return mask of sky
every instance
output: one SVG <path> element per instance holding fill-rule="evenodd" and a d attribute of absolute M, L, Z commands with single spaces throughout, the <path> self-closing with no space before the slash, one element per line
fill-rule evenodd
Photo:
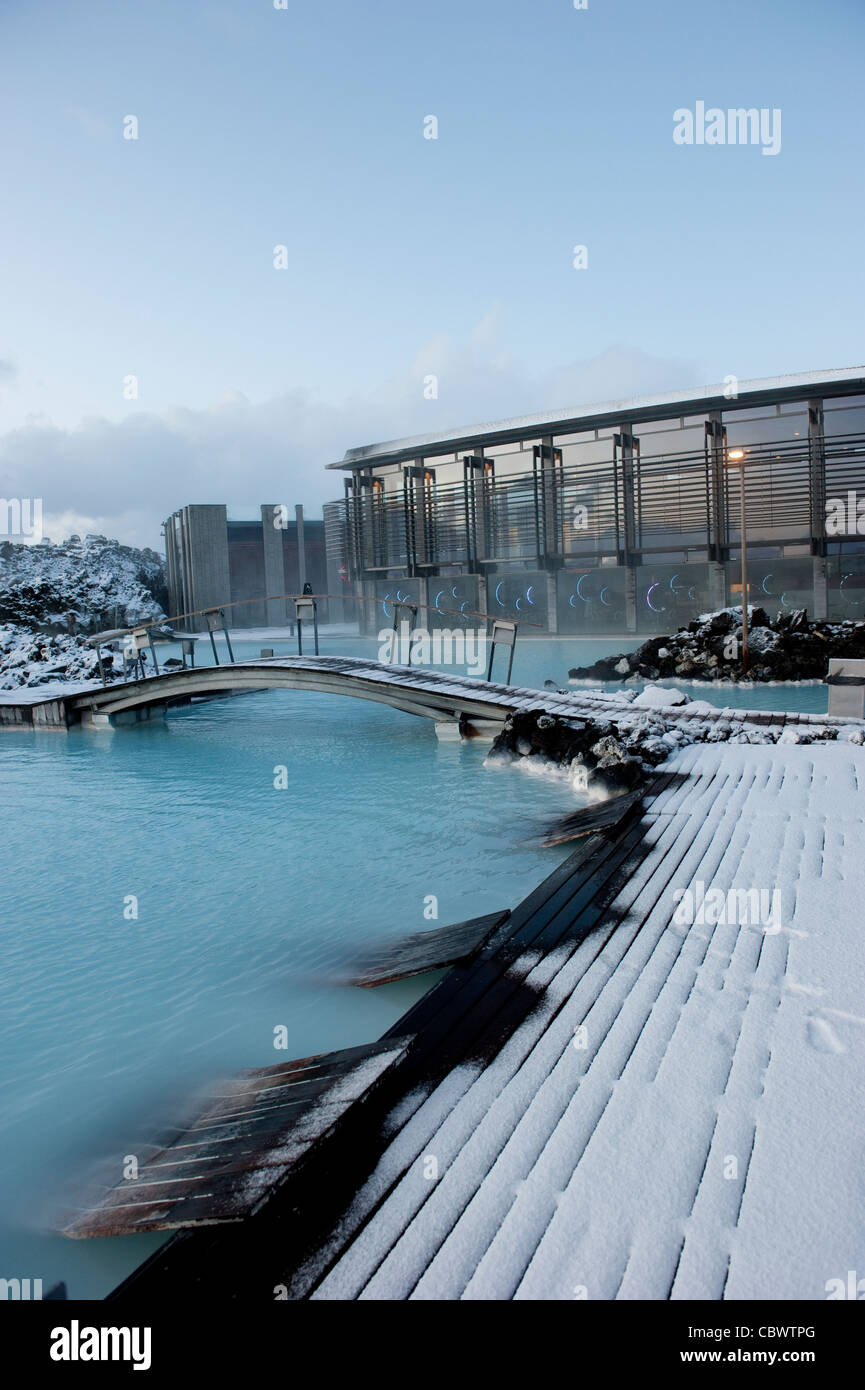
<path fill-rule="evenodd" d="M 864 0 L 586 0 L 414 0 L 86 0 L 51 6 L 0 0 L 0 495 L 41 499 L 50 538 L 95 531 L 160 549 L 160 522 L 188 502 L 304 503 L 312 516 L 342 491 L 341 476 L 323 469 L 358 444 L 656 391 L 862 363 L 862 310 Z M 676 143 L 674 112 L 708 108 L 780 111 L 780 151 L 765 155 L 762 144 Z"/>

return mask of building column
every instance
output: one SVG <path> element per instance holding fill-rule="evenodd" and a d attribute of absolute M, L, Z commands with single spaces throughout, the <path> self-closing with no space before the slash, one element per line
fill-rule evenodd
<path fill-rule="evenodd" d="M 263 504 L 261 508 L 265 586 L 265 595 L 271 599 L 265 606 L 265 621 L 267 626 L 284 627 L 287 620 L 286 599 L 275 599 L 271 596 L 284 594 L 287 589 L 284 562 L 284 528 L 281 524 L 285 515 L 278 505 Z"/>
<path fill-rule="evenodd" d="M 637 633 L 637 592 L 636 569 L 628 564 L 625 568 L 625 630 L 629 633 Z"/>
<path fill-rule="evenodd" d="M 714 612 L 727 606 L 726 585 L 726 574 L 724 565 L 717 562 L 709 562 L 708 568 L 709 574 L 709 599 L 710 607 Z"/>
<path fill-rule="evenodd" d="M 360 580 L 357 585 L 357 591 L 364 601 L 359 601 L 351 606 L 358 609 L 359 631 L 361 636 L 375 636 L 381 627 L 385 625 L 383 617 L 379 622 L 381 616 L 375 603 L 366 600 L 375 598 L 375 582 L 370 580 Z"/>
<path fill-rule="evenodd" d="M 557 574 L 553 572 L 546 572 L 545 578 L 547 601 L 547 629 L 550 634 L 558 633 Z"/>
<path fill-rule="evenodd" d="M 828 585 L 826 571 L 826 560 L 821 556 L 814 555 L 812 559 L 813 571 L 813 609 L 812 618 L 816 621 L 822 621 L 828 619 Z"/>

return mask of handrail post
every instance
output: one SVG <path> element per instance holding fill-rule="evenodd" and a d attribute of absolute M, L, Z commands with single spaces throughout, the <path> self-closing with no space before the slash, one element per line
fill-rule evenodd
<path fill-rule="evenodd" d="M 518 623 L 502 619 L 494 619 L 492 631 L 490 638 L 490 651 L 487 672 L 487 681 L 491 681 L 495 648 L 497 644 L 506 645 L 510 648 L 507 676 L 505 684 L 510 684 Z"/>
<path fill-rule="evenodd" d="M 397 664 L 396 655 L 399 650 L 399 625 L 401 620 L 400 615 L 402 609 L 408 609 L 411 616 L 410 623 L 410 633 L 414 625 L 418 611 L 418 606 L 402 600 L 393 600 L 393 622 L 391 652 L 391 664 Z M 410 663 L 410 651 L 409 653 L 409 665 Z"/>
<path fill-rule="evenodd" d="M 298 646 L 298 655 L 302 657 L 302 630 L 304 621 L 311 621 L 313 625 L 315 644 L 315 655 L 319 655 L 318 644 L 318 634 L 315 598 L 305 595 L 295 599 Z"/>

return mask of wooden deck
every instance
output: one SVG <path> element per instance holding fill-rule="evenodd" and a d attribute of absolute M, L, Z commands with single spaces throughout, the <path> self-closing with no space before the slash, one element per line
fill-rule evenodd
<path fill-rule="evenodd" d="M 290 1172 L 265 1207 L 238 1224 L 180 1232 L 118 1288 L 111 1299 L 486 1299 L 825 1297 L 825 1278 L 847 1268 L 859 1202 L 855 1181 L 832 1182 L 832 1203 L 801 1195 L 830 1162 L 837 1178 L 856 1149 L 865 1039 L 858 999 L 861 945 L 848 904 L 861 899 L 865 845 L 865 762 L 859 748 L 745 747 L 686 748 L 617 826 L 589 837 L 504 922 L 470 961 L 456 966 L 383 1037 L 403 1050 L 362 1105 L 350 1106 Z M 728 889 L 777 884 L 782 898 L 781 924 L 770 932 L 733 921 L 679 926 L 673 907 L 682 889 L 703 881 Z M 808 1098 L 808 1125 L 789 1136 L 804 1093 Z"/>

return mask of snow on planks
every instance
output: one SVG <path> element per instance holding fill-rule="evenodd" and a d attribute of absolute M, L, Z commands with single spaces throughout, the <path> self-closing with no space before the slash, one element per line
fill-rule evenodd
<path fill-rule="evenodd" d="M 389 1040 L 250 1071 L 213 1089 L 199 1117 L 142 1165 L 138 1175 L 109 1189 L 95 1206 L 76 1214 L 63 1231 L 68 1237 L 84 1238 L 241 1221 L 262 1207 L 289 1171 L 336 1126 L 349 1107 L 362 1101 L 404 1052 L 404 1040 Z"/>
<path fill-rule="evenodd" d="M 351 1229 L 342 1228 L 320 1259 L 295 1272 L 296 1295 L 328 1299 L 823 1298 L 826 1272 L 843 1266 L 860 1210 L 854 1164 L 863 1109 L 865 1038 L 855 1004 L 862 967 L 861 933 L 846 901 L 863 890 L 863 758 L 857 749 L 689 749 L 675 760 L 688 777 L 648 802 L 643 821 L 649 853 L 621 887 L 591 934 L 569 948 L 525 955 L 525 980 L 536 990 L 537 1006 L 484 1066 L 448 1077 L 414 1112 L 351 1207 Z M 704 880 L 726 890 L 737 885 L 777 884 L 781 896 L 780 931 L 736 921 L 676 923 L 676 891 Z M 417 1155 L 437 1155 L 440 1180 L 423 1183 Z M 826 1201 L 827 1145 L 831 1147 L 832 1203 Z M 826 1019 L 836 1042 L 826 1044 Z"/>
<path fill-rule="evenodd" d="M 683 750 L 616 830 L 592 836 L 519 906 L 469 962 L 456 966 L 394 1026 L 414 1038 L 352 1126 L 351 1110 L 325 1157 L 296 1169 L 264 1212 L 245 1223 L 178 1234 L 111 1296 L 118 1299 L 241 1296 L 268 1298 L 279 1284 L 295 1299 L 483 1299 L 663 1298 L 824 1298 L 826 1278 L 847 1268 L 861 1204 L 855 1163 L 865 1099 L 865 1036 L 861 1009 L 862 943 L 856 904 L 865 898 L 865 759 L 859 748 L 700 747 Z M 734 921 L 676 922 L 677 894 L 702 882 L 726 890 L 765 884 L 780 890 L 780 931 Z M 432 1154 L 438 1165 L 433 1179 L 424 1160 Z"/>

